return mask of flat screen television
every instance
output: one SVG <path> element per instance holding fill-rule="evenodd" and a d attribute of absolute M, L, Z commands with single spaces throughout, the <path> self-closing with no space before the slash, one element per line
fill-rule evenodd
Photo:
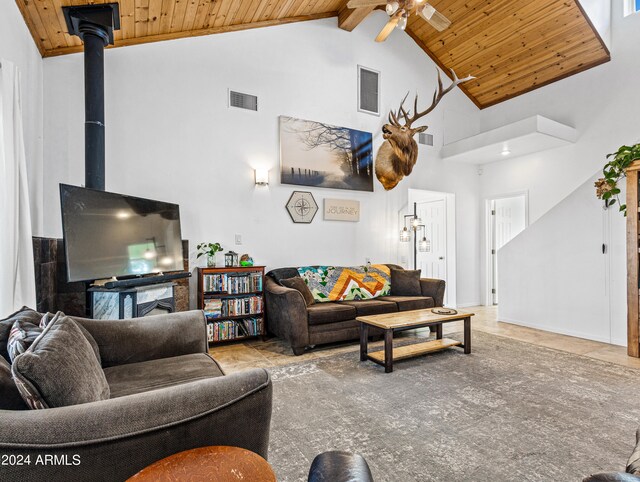
<path fill-rule="evenodd" d="M 60 183 L 63 233 L 68 277 L 68 281 L 89 281 L 114 277 L 133 277 L 154 273 L 184 270 L 183 261 L 179 206 L 175 204 L 68 185 Z"/>

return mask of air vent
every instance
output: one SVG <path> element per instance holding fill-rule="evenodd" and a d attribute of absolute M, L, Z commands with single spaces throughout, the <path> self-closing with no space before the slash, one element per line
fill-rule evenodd
<path fill-rule="evenodd" d="M 426 133 L 420 133 L 419 136 L 419 144 L 430 146 L 434 146 L 434 139 L 432 134 Z"/>
<path fill-rule="evenodd" d="M 254 95 L 229 90 L 229 106 L 232 107 L 244 109 L 254 111 L 258 111 L 258 97 Z"/>
<path fill-rule="evenodd" d="M 372 114 L 379 115 L 379 95 L 380 73 L 376 71 L 360 66 L 358 66 L 358 111 Z"/>

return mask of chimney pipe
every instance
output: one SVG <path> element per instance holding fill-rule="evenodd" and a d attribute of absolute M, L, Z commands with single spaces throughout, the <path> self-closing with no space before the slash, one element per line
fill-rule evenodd
<path fill-rule="evenodd" d="M 84 41 L 85 121 L 85 187 L 100 190 L 105 190 L 105 146 L 104 101 L 104 47 L 113 43 L 113 29 L 119 29 L 119 11 L 117 2 L 108 4 L 62 7 L 70 35 L 78 35 Z"/>

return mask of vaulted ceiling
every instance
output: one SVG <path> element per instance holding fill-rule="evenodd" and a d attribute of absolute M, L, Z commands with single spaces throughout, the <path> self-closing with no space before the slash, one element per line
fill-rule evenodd
<path fill-rule="evenodd" d="M 418 15 L 410 16 L 406 32 L 445 72 L 452 68 L 461 76 L 473 75 L 477 78 L 460 87 L 478 107 L 484 108 L 608 61 L 610 57 L 608 50 L 577 0 L 429 0 L 432 5 L 451 20 L 451 27 L 439 33 Z M 346 7 L 346 0 L 120 0 L 121 29 L 115 32 L 115 47 L 179 38 L 211 34 L 337 16 L 340 29 L 353 30 L 374 8 L 368 7 L 351 10 Z M 112 0 L 16 0 L 41 54 L 46 57 L 82 51 L 81 40 L 68 34 L 61 6 L 108 3 Z M 392 35 L 403 34 L 399 30 Z"/>

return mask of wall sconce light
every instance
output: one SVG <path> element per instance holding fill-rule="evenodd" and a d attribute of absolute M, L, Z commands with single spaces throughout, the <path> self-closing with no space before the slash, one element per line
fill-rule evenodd
<path fill-rule="evenodd" d="M 269 181 L 269 173 L 268 169 L 255 169 L 255 184 L 265 186 L 263 185 L 268 185 Z"/>

